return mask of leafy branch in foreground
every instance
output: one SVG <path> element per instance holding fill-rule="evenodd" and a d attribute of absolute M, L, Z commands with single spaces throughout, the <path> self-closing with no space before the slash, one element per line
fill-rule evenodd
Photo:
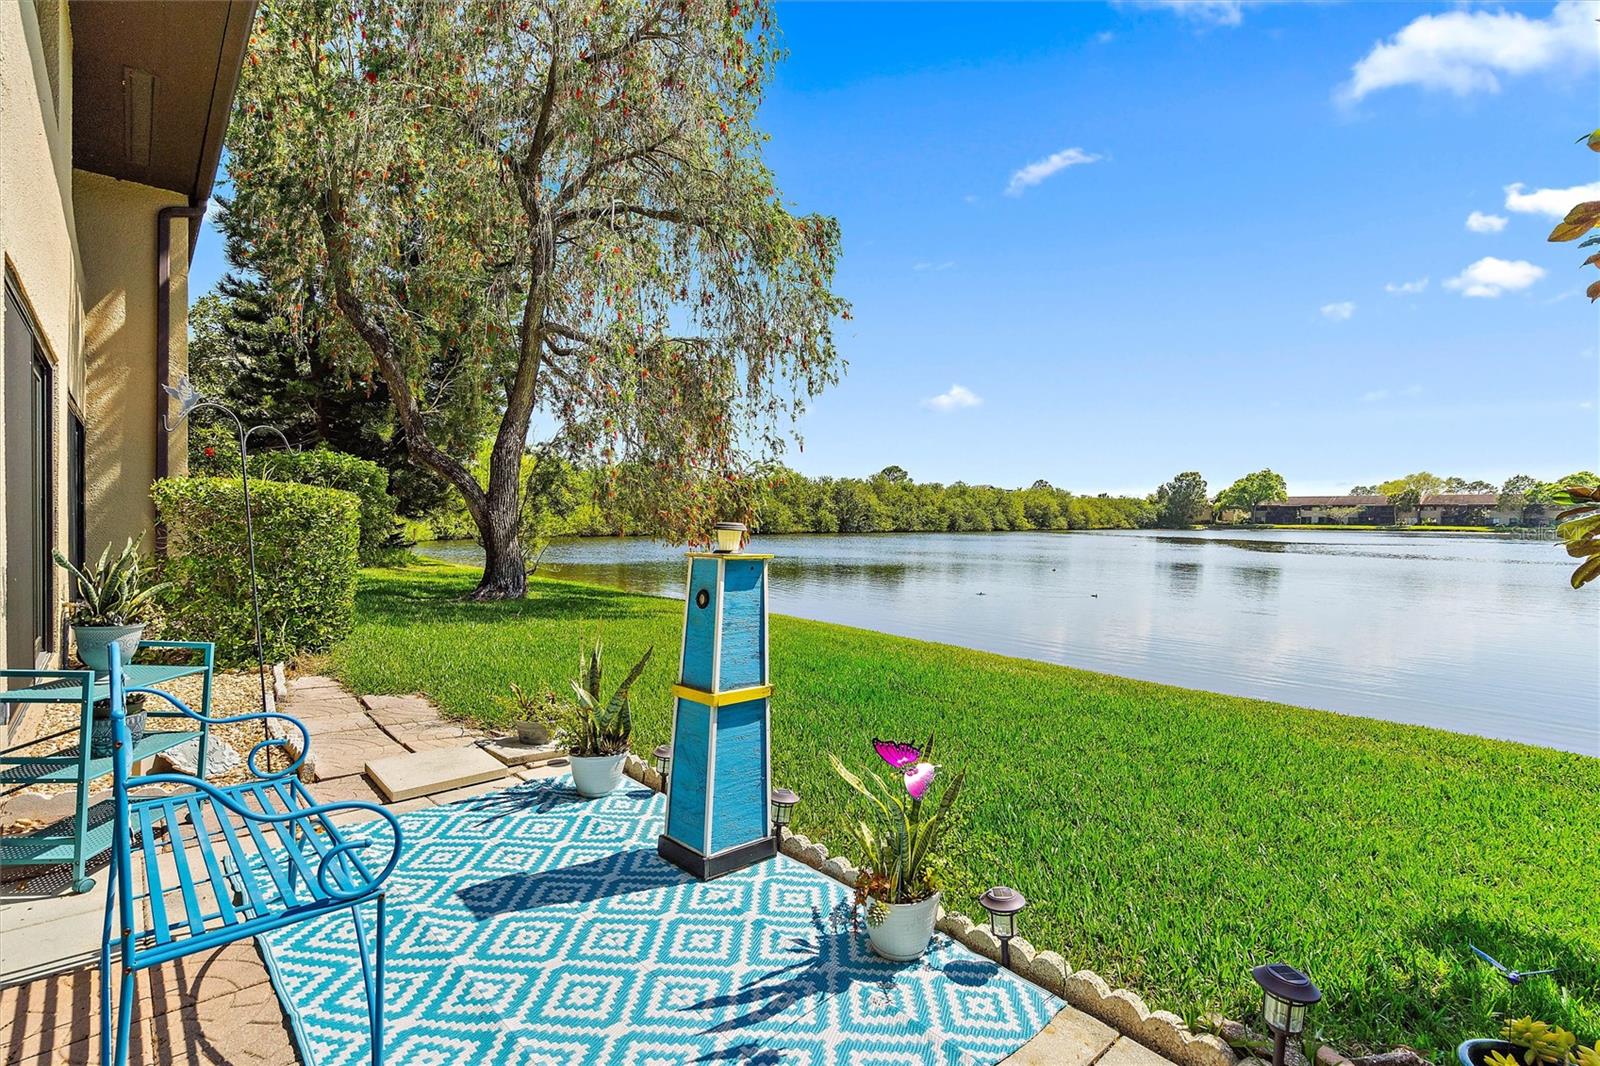
<path fill-rule="evenodd" d="M 1557 515 L 1557 528 L 1569 555 L 1581 561 L 1570 578 L 1573 589 L 1580 588 L 1600 575 L 1600 488 L 1586 486 L 1572 485 L 1564 488 L 1554 496 L 1556 502 L 1572 505 Z"/>
<path fill-rule="evenodd" d="M 1549 242 L 1564 242 L 1574 240 L 1582 236 L 1600 223 L 1600 201 L 1590 201 L 1576 204 L 1551 232 L 1548 238 Z M 1586 143 L 1592 151 L 1600 152 L 1600 128 L 1579 138 L 1579 143 Z M 1600 299 L 1600 281 L 1594 281 L 1587 287 L 1586 294 L 1592 302 Z M 1600 267 L 1600 250 L 1584 260 L 1582 265 Z M 1600 234 L 1581 241 L 1580 247 L 1600 246 Z"/>

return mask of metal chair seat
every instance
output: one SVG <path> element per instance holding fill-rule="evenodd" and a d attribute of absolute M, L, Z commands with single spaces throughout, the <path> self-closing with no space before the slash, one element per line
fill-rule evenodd
<path fill-rule="evenodd" d="M 130 802 L 129 819 L 134 865 L 141 873 L 142 924 L 133 931 L 136 952 L 153 963 L 194 950 L 185 941 L 229 929 L 231 937 L 252 935 L 306 919 L 315 913 L 350 907 L 350 898 L 376 888 L 379 879 L 321 806 L 299 780 L 278 778 L 216 789 L 217 795 L 198 790 Z M 225 801 L 265 815 L 292 815 L 286 820 L 262 823 L 231 811 Z"/>

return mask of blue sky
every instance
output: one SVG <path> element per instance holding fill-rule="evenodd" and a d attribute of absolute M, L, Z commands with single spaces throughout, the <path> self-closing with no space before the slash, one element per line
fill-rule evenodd
<path fill-rule="evenodd" d="M 1600 464 L 1600 313 L 1580 293 L 1593 277 L 1574 246 L 1546 244 L 1547 230 L 1600 174 L 1600 157 L 1573 142 L 1600 121 L 1600 3 L 1483 5 L 1194 3 L 1190 4 L 779 4 L 788 57 L 761 113 L 779 186 L 798 210 L 836 214 L 845 238 L 838 287 L 855 305 L 838 338 L 850 371 L 811 408 L 790 464 L 809 474 L 864 475 L 896 462 L 918 479 L 1020 485 L 1041 477 L 1072 490 L 1146 492 L 1179 470 L 1198 469 L 1219 489 L 1241 473 L 1271 465 L 1299 492 L 1337 491 L 1419 469 L 1498 481 L 1520 471 L 1548 477 Z M 219 274 L 220 240 L 204 238 L 193 273 L 197 294 Z"/>

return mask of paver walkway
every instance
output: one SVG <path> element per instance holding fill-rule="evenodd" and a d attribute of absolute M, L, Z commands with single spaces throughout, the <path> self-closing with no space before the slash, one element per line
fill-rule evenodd
<path fill-rule="evenodd" d="M 0 889 L 0 1066 L 49 1066 L 98 1062 L 99 1018 L 98 971 L 92 966 L 100 940 L 105 878 L 100 877 L 94 892 L 63 896 L 43 878 L 32 879 L 29 892 Z M 141 973 L 130 1061 L 165 1066 L 294 1066 L 301 1061 L 255 943 L 246 940 Z M 362 771 L 368 758 L 473 745 L 484 735 L 441 720 L 433 707 L 420 697 L 367 697 L 359 699 L 328 678 L 306 677 L 293 680 L 282 710 L 304 721 L 312 735 L 314 794 L 323 801 L 359 800 L 384 802 Z M 1166 1059 L 1076 1009 L 1067 1006 L 1029 1043 L 1006 1061 L 1007 1066 L 1172 1066 Z M 530 780 L 566 773 L 564 760 L 513 770 L 493 781 L 389 804 L 391 810 L 408 811 L 455 802 Z"/>

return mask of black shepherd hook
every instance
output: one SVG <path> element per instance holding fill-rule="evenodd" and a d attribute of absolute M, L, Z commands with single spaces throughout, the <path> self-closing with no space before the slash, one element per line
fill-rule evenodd
<path fill-rule="evenodd" d="M 244 502 L 248 561 L 251 589 L 255 648 L 257 654 L 261 712 L 267 713 L 267 685 L 253 526 L 253 521 L 248 474 L 249 440 L 258 431 L 275 433 L 283 443 L 285 450 L 293 450 L 285 434 L 275 426 L 259 425 L 246 428 L 233 410 L 219 401 L 207 399 L 193 385 L 186 375 L 182 375 L 176 386 L 162 384 L 163 391 L 178 403 L 177 415 L 169 421 L 166 410 L 162 414 L 163 428 L 170 434 L 196 411 L 208 408 L 220 412 L 232 421 L 235 426 L 239 449 L 242 492 Z M 264 739 L 268 738 L 267 725 L 263 722 Z M 199 772 L 204 775 L 207 769 L 202 767 Z M 271 754 L 268 750 L 268 769 Z"/>

